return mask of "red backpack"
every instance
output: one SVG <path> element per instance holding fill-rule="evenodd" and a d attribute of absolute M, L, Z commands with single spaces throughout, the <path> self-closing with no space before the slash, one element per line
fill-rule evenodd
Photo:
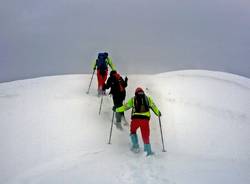
<path fill-rule="evenodd" d="M 115 74 L 114 75 L 116 79 L 116 88 L 119 89 L 117 90 L 121 92 L 125 91 L 125 82 L 121 76 L 117 73 Z"/>

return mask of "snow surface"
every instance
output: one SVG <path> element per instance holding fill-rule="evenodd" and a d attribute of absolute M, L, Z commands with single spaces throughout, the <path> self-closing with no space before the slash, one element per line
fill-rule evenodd
<path fill-rule="evenodd" d="M 206 71 L 194 71 L 190 70 L 150 75 L 134 75 L 128 76 L 129 82 L 127 93 L 127 99 L 133 95 L 136 87 L 140 86 L 144 88 L 147 94 L 151 95 L 163 114 L 162 123 L 165 145 L 167 152 L 162 152 L 162 147 L 158 119 L 152 114 L 151 125 L 151 142 L 155 156 L 147 157 L 142 151 L 137 155 L 130 151 L 129 127 L 124 126 L 122 132 L 114 127 L 111 145 L 107 144 L 109 135 L 112 115 L 112 99 L 108 96 L 104 97 L 101 115 L 98 115 L 100 100 L 96 95 L 96 81 L 95 77 L 89 94 L 86 94 L 91 75 L 71 75 L 47 77 L 3 83 L 0 84 L 0 184 L 32 183 L 41 184 L 83 183 L 90 184 L 94 183 L 111 184 L 141 184 L 189 184 L 198 183 L 206 184 L 217 183 L 234 184 L 250 184 L 250 79 L 226 73 Z M 130 110 L 125 113 L 128 121 L 130 116 Z M 140 144 L 142 146 L 141 135 L 138 131 Z"/>

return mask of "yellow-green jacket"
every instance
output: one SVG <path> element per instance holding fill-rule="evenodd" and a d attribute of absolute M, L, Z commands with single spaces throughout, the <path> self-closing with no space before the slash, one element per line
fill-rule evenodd
<path fill-rule="evenodd" d="M 111 57 L 107 57 L 105 61 L 106 61 L 107 66 L 111 66 L 110 67 L 112 71 L 115 70 L 116 70 L 116 69 L 112 61 Z M 95 70 L 97 66 L 97 65 L 96 61 L 98 60 L 94 60 L 93 63 L 93 70 Z"/>
<path fill-rule="evenodd" d="M 131 108 L 132 108 L 131 117 L 132 118 L 137 118 L 142 119 L 147 118 L 145 119 L 150 119 L 150 110 L 149 110 L 146 112 L 141 113 L 135 112 L 134 98 L 136 97 L 133 97 L 131 98 L 122 106 L 118 108 L 116 108 L 116 112 L 123 112 Z M 154 115 L 160 116 L 161 114 L 159 110 L 153 101 L 151 97 L 147 96 L 146 97 L 148 101 L 149 109 L 150 109 L 156 114 Z"/>

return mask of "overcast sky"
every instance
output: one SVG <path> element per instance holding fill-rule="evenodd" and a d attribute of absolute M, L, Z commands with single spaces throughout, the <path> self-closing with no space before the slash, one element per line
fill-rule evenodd
<path fill-rule="evenodd" d="M 98 51 L 108 51 L 121 74 L 144 73 L 156 73 L 168 71 L 187 69 L 203 69 L 224 71 L 250 77 L 250 0 L 244 0 L 44 0 L 40 1 L 30 0 L 0 0 L 0 82 L 42 76 L 59 74 L 92 73 L 91 62 L 96 58 Z"/>

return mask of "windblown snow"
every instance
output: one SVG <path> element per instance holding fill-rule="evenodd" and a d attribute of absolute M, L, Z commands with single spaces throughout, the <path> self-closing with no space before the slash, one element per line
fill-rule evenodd
<path fill-rule="evenodd" d="M 130 151 L 129 127 L 124 125 L 122 131 L 113 127 L 112 144 L 107 144 L 110 130 L 112 114 L 112 99 L 108 96 L 104 96 L 101 115 L 98 114 L 101 98 L 97 98 L 96 91 L 97 82 L 95 76 L 89 94 L 86 94 L 91 76 L 87 75 L 70 75 L 47 77 L 3 83 L 0 84 L 0 184 L 34 183 L 39 184 L 67 184 L 71 183 L 78 184 L 95 184 L 99 183 L 106 184 L 189 184 L 197 183 L 208 184 L 236 184 L 250 184 L 250 79 L 226 73 L 207 71 L 189 71 L 171 72 L 153 75 L 128 75 L 129 80 L 126 99 L 132 97 L 137 86 L 143 87 L 148 95 L 152 97 L 162 113 L 162 124 L 164 141 L 167 152 L 162 152 L 162 144 L 158 119 L 152 112 L 150 137 L 154 156 L 146 157 L 142 150 L 138 155 Z M 128 121 L 130 120 L 130 111 L 126 111 L 125 115 Z M 140 132 L 138 131 L 140 144 L 143 147 Z"/>

